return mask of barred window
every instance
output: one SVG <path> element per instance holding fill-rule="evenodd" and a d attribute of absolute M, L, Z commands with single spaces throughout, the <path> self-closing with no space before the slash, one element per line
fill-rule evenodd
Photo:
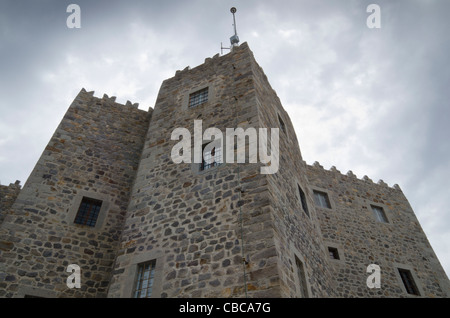
<path fill-rule="evenodd" d="M 93 227 L 95 226 L 102 204 L 102 201 L 85 197 L 83 197 L 81 203 L 74 221 L 74 223 L 83 225 L 87 225 Z"/>
<path fill-rule="evenodd" d="M 189 97 L 189 107 L 194 107 L 204 103 L 208 101 L 208 87 L 205 88 L 190 94 Z"/>
<path fill-rule="evenodd" d="M 212 151 L 205 152 L 205 148 L 207 145 L 206 143 L 202 148 L 202 152 L 203 156 L 202 161 L 200 168 L 200 171 L 208 170 L 209 169 L 220 165 L 222 161 L 222 149 L 219 147 L 215 147 L 210 150 Z"/>
<path fill-rule="evenodd" d="M 316 205 L 321 206 L 319 207 L 327 208 L 331 209 L 331 206 L 327 193 L 322 192 L 313 190 L 314 196 L 314 198 Z"/>
<path fill-rule="evenodd" d="M 154 281 L 155 271 L 156 260 L 152 260 L 150 261 L 138 264 L 138 267 L 136 281 L 134 294 L 134 298 L 149 298 L 151 295 Z"/>
<path fill-rule="evenodd" d="M 371 205 L 372 210 L 377 221 L 383 223 L 388 223 L 388 221 L 384 211 L 382 207 L 375 206 Z"/>

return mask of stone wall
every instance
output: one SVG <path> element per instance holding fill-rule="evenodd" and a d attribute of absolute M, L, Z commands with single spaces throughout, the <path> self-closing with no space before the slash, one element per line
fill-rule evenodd
<path fill-rule="evenodd" d="M 332 208 L 315 207 L 325 245 L 337 248 L 341 260 L 332 260 L 330 263 L 336 283 L 336 290 L 339 297 L 408 297 L 398 273 L 397 268 L 410 269 L 421 296 L 427 297 L 448 297 L 450 292 L 448 279 L 409 203 L 398 185 L 390 187 L 381 180 L 376 184 L 366 176 L 359 180 L 350 170 L 346 175 L 342 174 L 333 166 L 330 170 L 326 170 L 317 163 L 307 167 L 308 178 L 312 190 L 318 190 L 328 194 Z M 369 264 L 380 265 L 381 288 L 368 288 L 366 282 L 368 276 L 367 269 Z M 378 222 L 372 211 L 371 205 L 383 208 L 387 219 L 387 223 Z"/>
<path fill-rule="evenodd" d="M 21 297 L 25 295 L 63 297 L 97 297 L 106 296 L 110 280 L 110 275 L 129 199 L 129 195 L 135 176 L 151 112 L 142 111 L 130 103 L 123 105 L 116 103 L 114 97 L 110 98 L 106 95 L 101 98 L 94 97 L 92 92 L 87 92 L 82 89 L 69 108 L 48 144 L 2 225 L 0 232 L 0 262 L 2 278 L 0 292 L 0 297 Z M 102 208 L 95 227 L 75 224 L 74 219 L 83 196 L 102 200 Z M 69 263 L 81 266 L 82 289 L 69 289 L 66 284 L 66 279 L 71 273 L 66 272 Z"/>

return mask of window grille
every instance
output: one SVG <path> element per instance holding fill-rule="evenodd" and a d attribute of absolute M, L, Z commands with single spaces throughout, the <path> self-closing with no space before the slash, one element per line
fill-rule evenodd
<path fill-rule="evenodd" d="M 83 198 L 74 221 L 74 223 L 94 227 L 96 223 L 102 204 L 102 201 L 84 197 Z"/>
<path fill-rule="evenodd" d="M 203 89 L 202 89 L 191 94 L 190 93 L 189 100 L 189 107 L 195 107 L 208 101 L 208 87 L 207 87 Z"/>
<path fill-rule="evenodd" d="M 205 153 L 205 148 L 207 144 L 206 143 L 203 147 L 202 151 L 203 155 L 202 162 L 200 167 L 200 171 L 208 170 L 209 169 L 220 165 L 222 161 L 222 151 L 220 147 L 215 147 L 210 151 Z"/>
<path fill-rule="evenodd" d="M 155 271 L 155 267 L 156 261 L 152 260 L 144 263 L 138 264 L 136 283 L 135 287 L 134 298 L 149 298 L 151 295 L 154 281 Z"/>

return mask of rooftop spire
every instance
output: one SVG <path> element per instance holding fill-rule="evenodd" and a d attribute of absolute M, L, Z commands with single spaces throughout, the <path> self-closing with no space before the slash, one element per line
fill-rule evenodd
<path fill-rule="evenodd" d="M 234 48 L 232 47 L 238 46 L 239 40 L 237 33 L 236 23 L 235 14 L 237 10 L 234 6 L 230 10 L 230 11 L 233 15 L 233 19 L 234 35 L 230 37 L 230 39 L 231 47 L 223 47 L 221 42 L 221 52 L 223 55 L 223 50 L 226 49 L 231 50 Z"/>
<path fill-rule="evenodd" d="M 236 26 L 235 13 L 238 10 L 234 7 L 233 6 L 230 10 L 230 11 L 233 15 L 233 22 L 234 30 L 234 34 L 230 39 L 231 45 L 233 46 L 237 46 L 239 42 L 239 38 L 237 34 Z"/>

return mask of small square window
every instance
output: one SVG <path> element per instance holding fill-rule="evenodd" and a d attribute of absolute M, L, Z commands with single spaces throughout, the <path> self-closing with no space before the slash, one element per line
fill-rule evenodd
<path fill-rule="evenodd" d="M 195 107 L 208 101 L 208 87 L 205 88 L 190 94 L 189 97 L 189 107 Z"/>
<path fill-rule="evenodd" d="M 200 166 L 200 171 L 204 171 L 212 168 L 221 165 L 222 161 L 222 149 L 219 147 L 215 147 L 211 149 L 212 150 L 205 153 L 205 149 L 208 144 L 204 144 L 202 148 L 202 162 Z"/>
<path fill-rule="evenodd" d="M 419 291 L 416 285 L 411 272 L 410 270 L 398 268 L 399 273 L 405 288 L 408 294 L 415 295 L 420 295 Z"/>
<path fill-rule="evenodd" d="M 321 206 L 319 207 L 327 208 L 331 209 L 331 206 L 327 193 L 322 192 L 313 190 L 314 196 L 314 198 L 316 205 Z"/>
<path fill-rule="evenodd" d="M 154 280 L 156 260 L 152 260 L 150 261 L 138 264 L 137 269 L 137 274 L 134 293 L 134 298 L 150 298 L 152 292 Z"/>
<path fill-rule="evenodd" d="M 85 197 L 83 197 L 81 203 L 74 221 L 74 223 L 94 227 L 96 223 L 102 205 L 102 201 Z"/>
<path fill-rule="evenodd" d="M 307 205 L 306 197 L 305 194 L 299 185 L 298 184 L 298 189 L 303 210 L 309 218 L 309 215 L 310 217 Z"/>
<path fill-rule="evenodd" d="M 338 249 L 333 247 L 328 247 L 328 249 L 329 255 L 331 259 L 339 260 L 340 259 L 338 251 Z"/>
<path fill-rule="evenodd" d="M 383 223 L 388 223 L 388 221 L 385 213 L 383 208 L 381 207 L 371 205 L 372 210 L 377 221 Z"/>

